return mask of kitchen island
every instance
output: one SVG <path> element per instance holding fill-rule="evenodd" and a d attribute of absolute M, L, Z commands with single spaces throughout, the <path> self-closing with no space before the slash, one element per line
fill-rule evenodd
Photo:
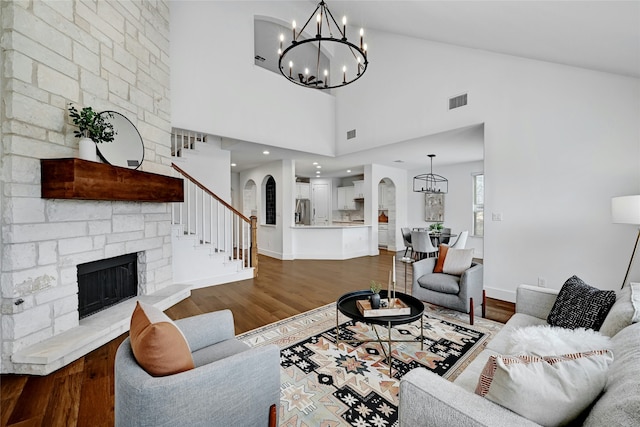
<path fill-rule="evenodd" d="M 377 253 L 371 253 L 372 226 L 357 222 L 333 222 L 326 225 L 296 225 L 291 227 L 293 240 L 292 250 L 294 259 L 321 259 L 340 260 L 372 255 L 377 255 Z"/>

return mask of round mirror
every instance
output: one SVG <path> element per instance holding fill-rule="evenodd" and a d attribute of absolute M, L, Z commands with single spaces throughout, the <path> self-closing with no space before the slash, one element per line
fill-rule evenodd
<path fill-rule="evenodd" d="M 110 165 L 136 169 L 141 165 L 144 157 L 144 147 L 142 137 L 133 123 L 120 113 L 112 111 L 104 111 L 99 114 L 106 116 L 106 121 L 112 124 L 115 134 L 113 142 L 104 142 L 96 144 L 98 152 L 101 158 Z"/>

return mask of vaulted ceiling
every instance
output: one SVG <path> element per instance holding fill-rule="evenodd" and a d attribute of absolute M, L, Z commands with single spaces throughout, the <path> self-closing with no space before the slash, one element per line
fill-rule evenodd
<path fill-rule="evenodd" d="M 347 15 L 350 25 L 460 46 L 640 78 L 640 1 L 365 1 L 341 1 L 327 0 L 327 4 L 337 20 Z M 438 149 L 438 138 L 461 140 L 468 137 L 476 147 L 464 161 L 482 159 L 482 132 L 481 127 L 467 129 L 452 135 L 444 134 L 378 149 L 357 153 L 356 160 L 346 156 L 339 158 L 323 158 L 270 147 L 271 155 L 263 156 L 262 151 L 270 148 L 237 141 L 227 141 L 227 146 L 231 151 L 231 157 L 241 170 L 281 158 L 298 158 L 297 169 L 302 176 L 314 176 L 313 160 L 323 164 L 323 176 L 347 176 L 346 168 L 350 167 L 353 174 L 362 173 L 362 168 L 355 167 L 351 162 L 374 163 L 379 159 L 400 159 L 405 147 L 408 159 L 415 159 L 415 152 L 412 147 L 423 146 L 427 141 Z M 415 162 L 394 163 L 406 169 L 416 168 Z M 310 15 L 318 1 L 308 1 Z"/>

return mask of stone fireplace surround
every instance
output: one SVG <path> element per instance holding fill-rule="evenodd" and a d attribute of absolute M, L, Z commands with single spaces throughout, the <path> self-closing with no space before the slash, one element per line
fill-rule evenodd
<path fill-rule="evenodd" d="M 169 203 L 153 203 L 43 199 L 40 204 L 43 211 L 43 222 L 14 227 L 12 251 L 10 258 L 13 271 L 4 275 L 3 286 L 11 284 L 13 288 L 13 305 L 3 307 L 3 372 L 45 375 L 67 364 L 128 331 L 130 316 L 137 300 L 146 301 L 164 310 L 190 295 L 189 287 L 172 284 L 171 247 L 171 216 Z M 128 253 L 138 253 L 138 297 L 126 301 L 81 320 L 78 313 L 77 264 L 123 255 Z M 26 263 L 35 264 L 28 269 L 19 268 Z"/>
<path fill-rule="evenodd" d="M 41 159 L 76 157 L 78 144 L 67 110 L 69 103 L 122 113 L 136 125 L 144 141 L 145 153 L 141 170 L 171 176 L 170 130 L 171 124 L 169 22 L 169 2 L 39 1 L 25 2 L 0 2 L 0 32 L 4 36 L 0 59 L 0 94 L 2 99 L 0 135 L 2 142 L 2 178 L 0 182 L 0 210 L 2 214 L 0 299 L 2 352 L 0 372 L 46 374 L 69 363 L 126 331 L 135 300 L 130 300 L 79 321 L 77 309 L 77 264 L 136 252 L 140 261 L 138 295 L 164 310 L 189 294 L 187 288 L 173 285 L 170 203 L 42 199 L 41 194 Z"/>

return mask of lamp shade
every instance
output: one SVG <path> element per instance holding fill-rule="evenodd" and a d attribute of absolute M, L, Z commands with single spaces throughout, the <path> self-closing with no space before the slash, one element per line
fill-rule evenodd
<path fill-rule="evenodd" d="M 618 223 L 640 225 L 640 195 L 634 195 L 632 196 L 612 197 L 612 223 Z"/>

